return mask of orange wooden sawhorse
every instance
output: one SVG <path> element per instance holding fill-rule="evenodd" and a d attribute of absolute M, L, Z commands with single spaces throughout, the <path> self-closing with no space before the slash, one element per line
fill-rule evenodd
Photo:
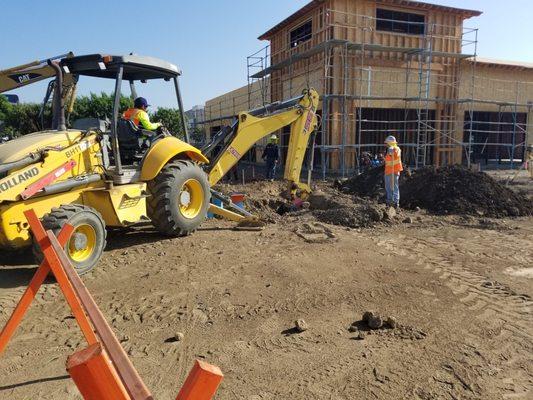
<path fill-rule="evenodd" d="M 57 237 L 50 231 L 46 232 L 34 211 L 29 209 L 25 214 L 36 240 L 43 252 L 44 258 L 11 316 L 0 334 L 0 355 L 1 355 L 30 306 L 36 294 L 50 272 L 54 275 L 89 346 L 85 349 L 70 356 L 67 362 L 67 369 L 85 399 L 118 400 L 148 400 L 153 399 L 104 317 L 93 298 L 72 266 L 63 249 L 73 231 L 72 225 L 65 225 Z M 214 395 L 223 377 L 221 371 L 216 367 L 203 362 L 197 361 L 194 366 L 178 395 L 177 400 L 210 400 Z"/>

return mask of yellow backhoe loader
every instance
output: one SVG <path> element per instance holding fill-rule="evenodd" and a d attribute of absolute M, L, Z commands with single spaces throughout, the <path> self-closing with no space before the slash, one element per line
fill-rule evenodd
<path fill-rule="evenodd" d="M 78 274 L 86 273 L 95 266 L 106 245 L 106 227 L 124 227 L 148 221 L 161 233 L 171 236 L 189 235 L 204 221 L 208 210 L 236 221 L 251 217 L 246 211 L 234 205 L 221 194 L 211 189 L 258 140 L 288 125 L 292 125 L 284 177 L 293 185 L 297 185 L 304 193 L 310 190 L 308 184 L 300 183 L 301 168 L 310 137 L 317 124 L 316 112 L 319 99 L 317 92 L 311 89 L 299 97 L 282 103 L 275 103 L 259 109 L 240 113 L 234 124 L 218 133 L 204 151 L 212 156 L 211 163 L 202 151 L 189 144 L 178 80 L 181 71 L 174 65 L 156 58 L 133 55 L 117 56 L 95 54 L 82 56 L 70 56 L 46 62 L 56 75 L 53 96 L 53 129 L 27 135 L 0 145 L 0 248 L 15 249 L 32 246 L 32 237 L 23 212 L 32 207 L 47 228 L 57 232 L 67 222 L 76 228 L 65 248 Z M 130 121 L 119 118 L 119 103 L 123 81 L 129 82 L 133 96 L 136 81 L 162 80 L 172 82 L 182 117 L 182 128 L 186 140 L 182 141 L 164 128 L 154 132 L 142 131 Z M 114 108 L 110 124 L 96 119 L 74 120 L 72 129 L 66 129 L 64 80 L 75 82 L 82 76 L 115 79 Z M 224 210 L 209 203 L 212 196 L 221 197 L 227 206 Z M 0 93 L 11 88 L 0 87 Z"/>

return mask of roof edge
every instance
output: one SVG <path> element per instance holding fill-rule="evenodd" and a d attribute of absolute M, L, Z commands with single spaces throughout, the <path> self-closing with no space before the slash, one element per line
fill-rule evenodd
<path fill-rule="evenodd" d="M 430 10 L 430 9 L 452 12 L 457 14 L 461 14 L 466 18 L 464 19 L 480 16 L 482 11 L 451 7 L 437 4 L 411 0 L 376 0 L 376 4 L 387 4 L 406 7 Z M 293 13 L 258 37 L 258 40 L 268 40 L 271 36 L 274 33 L 281 29 L 325 2 L 325 0 L 313 0 Z"/>
<path fill-rule="evenodd" d="M 320 4 L 325 2 L 325 0 L 312 0 L 311 2 L 305 5 L 283 20 L 279 23 L 274 26 L 258 37 L 258 40 L 267 40 L 270 35 L 276 31 L 289 24 L 299 17 L 312 10 L 319 6 Z"/>

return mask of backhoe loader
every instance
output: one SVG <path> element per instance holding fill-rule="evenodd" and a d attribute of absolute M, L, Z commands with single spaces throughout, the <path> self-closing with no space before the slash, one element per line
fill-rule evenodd
<path fill-rule="evenodd" d="M 23 211 L 33 208 L 42 221 L 45 228 L 57 233 L 66 222 L 74 226 L 74 232 L 65 246 L 66 253 L 79 274 L 86 273 L 96 265 L 106 245 L 106 227 L 124 227 L 148 221 L 163 235 L 182 236 L 192 233 L 204 221 L 208 210 L 224 217 L 238 221 L 252 216 L 212 188 L 258 140 L 285 126 L 292 125 L 284 178 L 304 192 L 310 192 L 308 184 L 300 183 L 302 164 L 309 140 L 317 124 L 316 111 L 320 97 L 312 88 L 297 98 L 240 113 L 231 127 L 226 128 L 217 134 L 203 152 L 189 144 L 178 80 L 181 72 L 175 65 L 155 58 L 135 55 L 122 56 L 93 54 L 81 56 L 70 56 L 46 62 L 56 75 L 53 93 L 53 121 L 51 129 L 27 135 L 0 145 L 0 249 L 17 249 L 32 246 L 32 238 Z M 164 128 L 154 132 L 143 131 L 130 121 L 120 118 L 119 103 L 123 81 L 129 82 L 132 94 L 136 92 L 135 83 L 151 80 L 172 81 L 180 111 L 184 141 Z M 113 115 L 110 123 L 96 119 L 74 121 L 70 130 L 66 128 L 64 81 L 75 82 L 84 76 L 115 80 Z M 227 206 L 224 210 L 209 203 L 213 196 L 222 198 Z M 0 93 L 13 88 L 0 86 Z M 211 162 L 204 154 L 211 154 Z"/>

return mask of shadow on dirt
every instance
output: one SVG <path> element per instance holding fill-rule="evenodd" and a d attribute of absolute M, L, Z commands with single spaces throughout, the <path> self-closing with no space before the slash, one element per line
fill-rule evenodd
<path fill-rule="evenodd" d="M 32 253 L 31 249 L 25 249 L 23 250 L 14 251 L 4 250 L 0 250 L 0 266 L 19 266 L 30 265 L 35 264 L 34 257 Z"/>
<path fill-rule="evenodd" d="M 148 244 L 156 242 L 160 242 L 173 239 L 159 233 L 152 228 L 148 227 L 127 228 L 108 231 L 107 240 L 107 245 L 105 251 L 110 251 L 120 249 L 128 248 L 132 246 L 143 244 Z"/>
<path fill-rule="evenodd" d="M 8 385 L 4 386 L 0 386 L 0 391 L 8 390 L 12 390 L 16 388 L 34 384 L 44 383 L 54 381 L 69 379 L 71 377 L 68 375 L 63 375 L 59 376 L 45 378 L 32 380 L 15 384 Z"/>

